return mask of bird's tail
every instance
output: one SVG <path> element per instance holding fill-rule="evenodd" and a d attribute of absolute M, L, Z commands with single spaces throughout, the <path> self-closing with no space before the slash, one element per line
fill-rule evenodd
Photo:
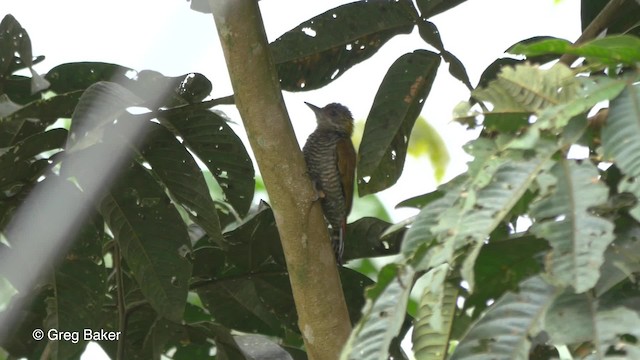
<path fill-rule="evenodd" d="M 336 258 L 338 265 L 342 265 L 343 263 L 342 258 L 344 250 L 344 239 L 346 231 L 346 222 L 343 222 L 342 226 L 337 229 L 332 229 L 331 233 L 331 237 L 332 245 Z"/>

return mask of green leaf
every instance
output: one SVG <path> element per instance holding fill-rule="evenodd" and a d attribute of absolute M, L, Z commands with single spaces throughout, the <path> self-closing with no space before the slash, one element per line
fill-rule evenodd
<path fill-rule="evenodd" d="M 67 137 L 67 131 L 63 129 L 53 129 L 43 133 L 38 133 L 28 137 L 11 147 L 4 149 L 5 151 L 0 157 L 0 199 L 10 198 L 18 194 L 23 188 L 27 188 L 36 182 L 37 178 L 43 173 L 44 167 L 41 165 L 48 166 L 47 160 L 43 159 L 36 159 L 35 157 L 45 152 L 63 148 Z"/>
<path fill-rule="evenodd" d="M 290 291 L 283 293 L 282 288 L 289 286 L 288 276 L 283 272 L 274 273 L 270 272 L 255 272 L 251 274 L 245 274 L 240 277 L 223 278 L 213 281 L 209 284 L 198 288 L 197 292 L 205 307 L 213 316 L 217 322 L 232 329 L 250 333 L 259 333 L 274 336 L 284 336 L 286 326 L 274 312 L 272 306 L 276 304 L 284 305 L 289 311 L 294 309 L 292 297 Z M 263 295 L 271 295 L 270 304 L 266 304 L 263 300 Z M 272 297 L 277 294 L 276 298 Z"/>
<path fill-rule="evenodd" d="M 439 30 L 435 24 L 422 17 L 418 23 L 418 27 L 419 33 L 422 39 L 440 52 L 444 51 L 444 46 L 441 39 Z"/>
<path fill-rule="evenodd" d="M 455 178 L 448 183 L 440 186 L 437 191 L 443 194 L 436 200 L 431 201 L 420 211 L 411 227 L 406 233 L 402 242 L 401 251 L 404 258 L 411 259 L 423 248 L 431 245 L 437 235 L 433 229 L 438 223 L 440 215 L 445 211 L 454 205 L 456 201 L 465 190 L 468 180 L 467 176 L 462 175 Z M 430 263 L 422 267 L 418 267 L 418 270 L 427 270 L 432 267 Z M 444 249 L 438 245 L 437 249 Z"/>
<path fill-rule="evenodd" d="M 466 0 L 417 0 L 417 4 L 420 11 L 420 17 L 428 18 L 443 12 L 452 8 L 464 2 Z"/>
<path fill-rule="evenodd" d="M 555 150 L 555 145 L 551 143 L 540 143 L 538 149 L 539 153 L 534 156 L 525 155 L 519 152 L 503 152 L 501 157 L 489 157 L 483 162 L 483 155 L 475 160 L 486 164 L 476 169 L 470 163 L 470 183 L 460 192 L 459 201 L 439 212 L 439 223 L 431 228 L 432 232 L 437 235 L 439 246 L 434 248 L 427 254 L 425 266 L 429 267 L 451 262 L 454 251 L 471 244 L 471 251 L 467 252 L 461 271 L 464 280 L 468 282 L 471 290 L 475 286 L 473 268 L 477 256 L 485 241 L 525 193 L 540 171 L 547 166 L 548 160 Z"/>
<path fill-rule="evenodd" d="M 220 224 L 215 206 L 202 173 L 196 162 L 191 155 L 172 133 L 162 126 L 152 122 L 145 122 L 142 132 L 146 133 L 144 143 L 135 142 L 134 144 L 144 161 L 148 162 L 152 172 L 156 175 L 167 189 L 174 200 L 186 210 L 190 218 L 205 230 L 210 239 L 218 243 L 222 243 L 222 237 Z M 126 134 L 129 130 L 131 123 L 127 122 L 119 122 L 116 126 L 119 132 Z"/>
<path fill-rule="evenodd" d="M 46 328 L 61 331 L 79 332 L 78 342 L 66 341 L 52 342 L 52 357 L 59 359 L 69 359 L 79 357 L 83 352 L 87 342 L 84 338 L 83 329 L 101 330 L 101 318 L 95 315 L 101 308 L 106 298 L 104 295 L 107 290 L 107 273 L 102 260 L 102 219 L 98 218 L 86 223 L 78 234 L 72 247 L 66 254 L 61 264 L 57 266 L 52 278 L 54 292 L 54 296 L 46 299 L 48 317 L 44 321 Z M 65 194 L 65 201 L 76 202 L 85 201 L 75 186 L 69 182 L 56 178 L 56 190 L 60 195 Z"/>
<path fill-rule="evenodd" d="M 273 212 L 266 204 L 262 203 L 258 211 L 246 217 L 243 221 L 237 228 L 225 233 L 225 240 L 227 247 L 227 257 L 226 262 L 233 274 L 243 274 L 250 273 L 257 270 L 266 265 L 270 266 L 275 270 L 280 270 L 284 271 L 284 256 Z"/>
<path fill-rule="evenodd" d="M 43 325 L 43 320 L 46 316 L 45 298 L 53 296 L 53 291 L 48 288 L 35 289 L 32 298 L 28 297 L 26 293 L 18 294 L 13 298 L 14 303 L 23 302 L 29 302 L 29 305 L 23 307 L 15 313 L 16 318 L 16 322 L 9 330 L 5 327 L 0 329 L 0 333 L 1 337 L 0 346 L 11 354 L 15 358 L 24 358 L 37 359 L 41 358 L 49 341 L 35 341 L 32 334 L 35 329 L 42 329 Z M 8 320 L 9 311 L 4 311 L 0 313 L 0 323 L 7 324 Z M 4 250 L 2 245 L 0 242 L 0 250 Z"/>
<path fill-rule="evenodd" d="M 624 90 L 611 103 L 607 121 L 602 130 L 602 144 L 604 152 L 604 159 L 614 162 L 625 176 L 618 186 L 618 191 L 623 192 L 627 191 L 632 193 L 640 199 L 640 188 L 638 179 L 640 179 L 640 143 L 636 141 L 640 133 L 640 99 L 640 84 L 626 86 Z M 637 205 L 631 209 L 630 213 L 636 220 L 640 219 L 640 206 Z"/>
<path fill-rule="evenodd" d="M 502 296 L 505 292 L 517 290 L 518 284 L 527 278 L 539 273 L 543 269 L 538 259 L 549 247 L 546 241 L 532 236 L 521 236 L 523 237 L 508 238 L 504 240 L 491 242 L 482 247 L 474 266 L 474 276 L 477 283 L 482 285 L 476 287 L 473 293 L 465 299 L 464 309 L 468 311 L 472 309 L 474 318 L 486 309 L 488 303 Z"/>
<path fill-rule="evenodd" d="M 474 89 L 470 82 L 466 69 L 461 61 L 453 54 L 447 51 L 443 51 L 441 54 L 442 58 L 449 64 L 449 73 L 455 78 L 460 81 L 471 91 Z"/>
<path fill-rule="evenodd" d="M 440 59 L 439 55 L 423 50 L 419 50 L 412 53 L 405 54 L 395 61 L 388 71 L 379 88 L 367 120 L 362 141 L 358 153 L 358 189 L 360 196 L 377 192 L 389 187 L 397 181 L 402 172 L 411 130 L 421 110 L 435 78 Z"/>
<path fill-rule="evenodd" d="M 599 311 L 596 316 L 596 320 L 594 338 L 594 343 L 599 344 L 599 348 L 596 348 L 597 354 L 603 359 L 611 347 L 624 352 L 628 355 L 627 359 L 634 359 L 640 357 L 640 346 L 638 346 L 637 341 L 629 339 L 631 335 L 636 339 L 640 338 L 640 315 L 636 312 L 622 306 L 612 309 Z"/>
<path fill-rule="evenodd" d="M 456 304 L 458 293 L 457 287 L 447 282 L 439 297 L 429 291 L 429 286 L 425 287 L 424 292 L 420 300 L 420 305 L 414 328 L 412 337 L 413 341 L 413 348 L 416 358 L 428 360 L 445 360 L 448 351 L 450 334 L 453 317 L 456 311 Z M 439 317 L 440 328 L 436 328 L 431 322 L 432 317 Z"/>
<path fill-rule="evenodd" d="M 634 273 L 640 273 L 640 228 L 635 221 L 629 221 L 629 225 L 624 225 L 616 224 L 616 237 L 604 253 L 604 262 L 600 270 L 601 274 L 595 287 L 596 294 L 601 295 L 622 282 L 627 279 L 632 278 Z"/>
<path fill-rule="evenodd" d="M 413 28 L 417 13 L 411 1 L 407 0 L 394 1 L 356 2 L 337 7 L 304 22 L 275 40 L 270 46 L 280 79 L 281 86 L 284 90 L 291 91 L 311 90 L 319 88 L 329 83 L 341 75 L 352 66 L 372 56 L 390 39 L 396 35 L 410 33 Z"/>
<path fill-rule="evenodd" d="M 199 102 L 210 94 L 212 87 L 211 83 L 204 75 L 197 73 L 191 73 L 175 77 L 167 77 L 156 71 L 148 70 L 136 71 L 129 68 L 114 64 L 98 62 L 78 62 L 59 65 L 49 71 L 46 77 L 52 84 L 51 89 L 59 94 L 83 90 L 98 82 L 104 81 L 116 83 L 126 88 L 145 101 L 145 106 L 150 108 L 171 107 Z"/>
<path fill-rule="evenodd" d="M 16 52 L 20 58 L 20 63 L 24 64 L 28 68 L 32 75 L 31 84 L 31 93 L 37 93 L 49 87 L 49 82 L 37 73 L 33 68 L 33 57 L 30 37 L 24 28 L 20 24 L 11 14 L 7 14 L 0 23 L 0 48 L 4 50 L 0 54 L 0 79 L 8 77 L 13 70 Z"/>
<path fill-rule="evenodd" d="M 377 285 L 367 291 L 366 303 L 362 311 L 362 318 L 355 326 L 343 350 L 340 358 L 344 360 L 349 359 L 376 359 L 387 358 L 392 340 L 397 336 L 405 319 L 406 308 L 413 278 L 415 272 L 409 267 L 390 264 L 384 267 L 380 272 Z"/>
<path fill-rule="evenodd" d="M 190 251 L 191 247 L 185 225 L 165 193 L 163 188 L 158 185 L 153 178 L 138 165 L 134 163 L 120 178 L 103 199 L 99 208 L 121 250 L 122 255 L 145 297 L 157 312 L 166 318 L 177 322 L 181 321 L 185 305 L 192 265 L 185 257 Z M 82 186 L 82 178 L 78 179 Z"/>
<path fill-rule="evenodd" d="M 59 95 L 46 99 L 42 99 L 34 101 L 5 116 L 0 119 L 0 146 L 8 146 L 12 145 L 28 136 L 38 133 L 43 132 L 45 128 L 61 118 L 71 118 L 75 107 L 81 95 L 81 92 L 66 93 L 68 94 Z"/>
<path fill-rule="evenodd" d="M 472 93 L 473 97 L 479 100 L 489 102 L 495 105 L 491 112 L 537 112 L 545 109 L 550 106 L 559 104 L 575 98 L 579 87 L 571 70 L 563 64 L 556 64 L 552 68 L 544 70 L 532 65 L 517 65 L 513 67 L 503 67 L 497 78 L 489 83 L 488 87 L 475 89 Z M 561 87 L 562 91 L 558 91 Z"/>
<path fill-rule="evenodd" d="M 615 35 L 593 40 L 577 46 L 572 45 L 569 41 L 560 39 L 551 39 L 529 44 L 518 44 L 508 51 L 515 54 L 522 54 L 528 56 L 535 56 L 552 53 L 557 54 L 572 54 L 577 56 L 584 57 L 590 62 L 608 65 L 622 64 L 633 65 L 640 61 L 640 38 L 630 35 Z"/>
<path fill-rule="evenodd" d="M 597 302 L 589 293 L 576 294 L 571 290 L 567 290 L 556 298 L 548 309 L 545 317 L 544 326 L 545 330 L 549 335 L 552 344 L 576 344 L 588 341 L 594 340 L 593 336 L 596 324 Z"/>
<path fill-rule="evenodd" d="M 605 77 L 593 77 L 588 79 L 583 78 L 579 78 L 581 86 L 580 90 L 576 93 L 576 98 L 562 104 L 549 107 L 541 112 L 536 123 L 541 129 L 558 129 L 564 127 L 572 117 L 587 112 L 598 103 L 615 98 L 625 87 L 625 82 L 621 80 L 612 79 Z"/>
<path fill-rule="evenodd" d="M 540 320 L 544 318 L 545 311 L 556 296 L 556 289 L 539 277 L 533 277 L 522 282 L 519 293 L 508 293 L 499 299 L 486 313 L 483 317 L 474 324 L 457 346 L 450 359 L 455 360 L 486 358 L 497 360 L 508 360 L 529 359 L 530 337 L 537 333 L 530 334 L 536 327 Z"/>
<path fill-rule="evenodd" d="M 589 209 L 605 202 L 608 196 L 608 188 L 598 181 L 599 175 L 596 167 L 590 163 L 567 160 L 561 160 L 548 171 L 557 181 L 552 191 L 541 194 L 541 198 L 531 205 L 531 214 L 536 220 L 531 229 L 534 234 L 549 241 L 553 249 L 546 257 L 546 269 L 560 285 L 572 286 L 578 294 L 593 287 L 598 280 L 600 267 L 604 260 L 602 255 L 613 238 L 613 224 L 608 220 L 590 214 Z"/>
<path fill-rule="evenodd" d="M 102 81 L 118 83 L 121 85 L 135 75 L 136 71 L 130 68 L 114 64 L 98 62 L 73 62 L 59 65 L 53 68 L 46 74 L 45 78 L 52 83 L 50 89 L 58 94 L 63 94 L 78 91 L 83 91 L 94 84 Z"/>
<path fill-rule="evenodd" d="M 396 205 L 396 208 L 407 207 L 415 208 L 417 209 L 421 209 L 432 202 L 439 199 L 445 195 L 444 191 L 436 190 L 429 193 L 421 195 L 416 196 L 402 201 Z"/>
<path fill-rule="evenodd" d="M 245 215 L 249 209 L 253 196 L 255 183 L 253 164 L 242 142 L 220 115 L 206 110 L 185 110 L 166 113 L 159 117 L 160 122 L 183 139 L 183 144 L 201 160 L 212 173 L 225 195 L 225 201 L 229 202 L 241 216 Z"/>
<path fill-rule="evenodd" d="M 111 82 L 98 82 L 87 89 L 82 95 L 74 111 L 70 129 L 69 140 L 67 144 L 67 151 L 76 151 L 87 147 L 97 143 L 102 142 L 105 128 L 113 123 L 114 120 L 125 113 L 127 108 L 141 103 L 143 101 L 121 85 Z"/>
<path fill-rule="evenodd" d="M 444 175 L 450 160 L 449 152 L 443 139 L 433 126 L 428 123 L 424 118 L 419 116 L 413 128 L 407 150 L 410 155 L 417 157 L 424 155 L 428 156 L 434 171 L 436 180 L 441 181 Z"/>
<path fill-rule="evenodd" d="M 399 250 L 401 241 L 404 234 L 403 232 L 398 232 L 388 238 L 381 239 L 381 236 L 384 232 L 391 224 L 376 218 L 370 217 L 364 217 L 352 223 L 348 224 L 345 239 L 345 250 L 343 258 L 345 260 L 397 254 Z"/>

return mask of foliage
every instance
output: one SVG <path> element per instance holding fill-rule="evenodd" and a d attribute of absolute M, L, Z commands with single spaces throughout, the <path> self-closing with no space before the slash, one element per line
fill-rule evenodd
<path fill-rule="evenodd" d="M 430 17 L 453 8 L 464 1 L 363 1 L 334 8 L 295 27 L 271 44 L 283 90 L 302 91 L 324 86 L 352 67 L 374 55 L 389 39 L 417 28 L 422 39 L 438 52 L 421 49 L 400 56 L 388 70 L 375 98 L 359 145 L 358 186 L 361 197 L 391 187 L 402 173 L 410 136 L 443 59 L 452 75 L 471 89 L 471 100 L 459 109 L 458 121 L 483 130 L 465 149 L 473 157 L 467 171 L 434 191 L 399 203 L 420 209 L 417 217 L 395 226 L 377 218 L 362 218 L 348 225 L 344 260 L 399 254 L 396 262 L 380 269 L 376 283 L 357 271 L 341 266 L 340 275 L 354 329 L 342 355 L 346 359 L 407 358 L 398 344 L 413 323 L 414 353 L 424 359 L 548 359 L 557 354 L 553 346 L 565 346 L 575 358 L 638 359 L 640 319 L 636 276 L 639 271 L 640 191 L 640 149 L 636 151 L 640 97 L 638 38 L 628 34 L 603 38 L 575 46 L 563 39 L 531 38 L 509 49 L 527 59 L 500 58 L 488 67 L 474 90 L 462 63 L 446 49 Z M 0 26 L 0 323 L 8 322 L 7 314 L 17 309 L 18 319 L 11 332 L 0 331 L 0 346 L 13 357 L 75 359 L 83 352 L 87 342 L 34 342 L 31 334 L 35 328 L 77 331 L 87 328 L 123 332 L 121 340 L 98 342 L 112 358 L 205 358 L 240 359 L 271 354 L 280 358 L 306 358 L 273 212 L 266 203 L 251 207 L 255 189 L 254 168 L 247 150 L 216 108 L 230 99 L 208 99 L 212 82 L 197 73 L 171 78 L 150 70 L 137 71 L 119 65 L 94 62 L 61 64 L 42 76 L 31 68 L 44 57 L 33 57 L 28 33 L 8 14 Z M 29 224 L 36 228 L 55 214 L 63 219 L 73 204 L 87 204 L 58 251 L 61 257 L 39 281 L 15 292 L 9 284 L 19 284 L 19 269 L 7 267 L 27 235 L 13 224 L 43 189 L 56 189 L 45 193 L 55 206 L 29 214 Z M 586 57 L 585 66 L 571 68 L 561 63 L 545 67 L 536 66 L 566 53 Z M 415 319 L 406 314 L 410 296 L 417 283 L 422 285 Z M 222 192 L 211 191 L 204 176 L 209 172 Z M 577 159 L 571 154 L 574 149 L 587 149 L 590 156 Z M 584 1 L 585 14 L 603 5 Z M 601 115 L 591 116 L 604 103 L 608 107 Z M 632 25 L 616 32 L 634 34 Z"/>

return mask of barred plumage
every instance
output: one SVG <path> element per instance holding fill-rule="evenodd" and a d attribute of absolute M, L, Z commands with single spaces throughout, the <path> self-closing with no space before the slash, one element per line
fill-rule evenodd
<path fill-rule="evenodd" d="M 353 120 L 351 114 L 347 108 L 339 104 L 333 103 L 321 108 L 306 103 L 316 113 L 317 123 L 317 128 L 308 138 L 303 151 L 309 175 L 320 195 L 323 212 L 325 217 L 331 228 L 331 237 L 337 261 L 342 264 L 342 256 L 344 245 L 344 232 L 346 228 L 346 219 L 350 211 L 352 201 L 355 164 L 355 151 L 350 139 L 353 129 Z"/>

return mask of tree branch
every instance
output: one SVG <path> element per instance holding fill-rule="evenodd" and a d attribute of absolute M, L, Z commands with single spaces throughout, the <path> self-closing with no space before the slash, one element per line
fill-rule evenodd
<path fill-rule="evenodd" d="M 270 199 L 283 247 L 299 320 L 298 324 L 303 336 L 309 359 L 337 359 L 351 329 L 350 322 L 325 222 L 318 202 L 313 200 L 316 196 L 306 172 L 306 166 L 285 108 L 274 63 L 268 45 L 257 0 L 209 0 L 224 53 L 234 91 L 236 104 L 244 124 Z"/>
<path fill-rule="evenodd" d="M 602 10 L 585 29 L 579 38 L 575 41 L 574 45 L 578 45 L 596 38 L 615 18 L 623 4 L 626 0 L 610 0 Z M 572 54 L 566 54 L 561 57 L 559 61 L 565 65 L 569 66 L 579 57 Z"/>

